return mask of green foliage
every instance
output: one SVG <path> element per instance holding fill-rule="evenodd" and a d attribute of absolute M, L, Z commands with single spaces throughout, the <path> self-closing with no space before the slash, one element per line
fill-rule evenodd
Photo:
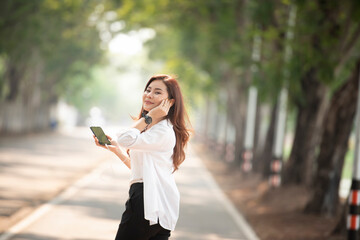
<path fill-rule="evenodd" d="M 343 61 L 343 49 L 350 41 L 359 27 L 360 5 L 357 1 L 284 1 L 198 0 L 132 0 L 112 1 L 92 0 L 88 1 L 76 0 L 72 1 L 40 0 L 36 1 L 6 0 L 0 2 L 0 36 L 0 47 L 1 65 L 5 66 L 9 63 L 26 68 L 33 68 L 31 60 L 34 53 L 39 54 L 44 65 L 42 73 L 42 87 L 57 96 L 63 95 L 69 100 L 81 107 L 80 98 L 75 97 L 76 93 L 87 95 L 88 87 L 93 83 L 91 69 L 101 61 L 103 52 L 99 47 L 99 32 L 108 27 L 107 22 L 122 20 L 126 22 L 125 31 L 149 27 L 157 32 L 156 38 L 149 43 L 150 56 L 165 63 L 164 72 L 176 73 L 182 81 L 183 86 L 193 103 L 197 103 L 203 94 L 219 97 L 219 91 L 225 89 L 225 85 L 231 85 L 241 95 L 251 83 L 258 87 L 261 101 L 275 102 L 279 91 L 284 84 L 288 86 L 290 99 L 294 103 L 300 103 L 304 97 L 301 81 L 310 69 L 316 69 L 316 78 L 334 89 L 339 87 L 349 74 L 352 61 L 357 57 L 356 51 Z M 286 39 L 290 10 L 293 5 L 298 6 L 293 39 Z M 260 61 L 256 62 L 252 59 L 253 43 L 255 35 L 262 39 Z M 0 90 L 1 100 L 9 92 L 10 80 L 5 77 L 6 66 L 1 74 Z M 119 18 L 108 20 L 105 16 L 108 9 L 116 12 Z M 285 60 L 285 46 L 291 46 L 292 55 L 289 61 Z M 251 66 L 255 66 L 259 71 L 251 72 Z M 289 72 L 288 77 L 284 76 L 284 68 Z M 358 43 L 352 50 L 359 49 Z M 340 65 L 338 72 L 333 71 Z"/>
<path fill-rule="evenodd" d="M 157 20 L 157 23 L 151 26 L 157 31 L 157 36 L 151 45 L 153 50 L 152 55 L 155 58 L 166 60 L 168 66 L 186 79 L 192 79 L 192 81 L 186 84 L 192 91 L 193 98 L 198 98 L 199 95 L 208 94 L 215 96 L 218 92 L 219 88 L 223 88 L 223 78 L 226 73 L 234 68 L 245 68 L 250 64 L 248 56 L 252 53 L 247 48 L 240 45 L 252 36 L 246 34 L 240 35 L 238 22 L 241 17 L 239 10 L 240 1 L 173 1 L 166 6 L 165 4 L 159 4 L 158 6 L 156 1 L 152 3 L 160 14 L 152 14 L 150 22 Z M 132 9 L 131 13 L 137 15 L 136 11 L 140 11 L 142 16 L 152 13 L 141 8 Z M 233 76 L 232 81 L 237 82 L 240 78 Z M 134 19 L 135 26 L 140 23 L 139 19 Z M 134 17 L 130 16 L 130 26 L 132 23 Z M 147 26 L 148 20 L 144 25 Z"/>
<path fill-rule="evenodd" d="M 101 75 L 105 73 L 99 67 L 95 67 L 88 72 L 85 76 L 84 74 L 74 75 L 67 81 L 71 82 L 71 87 L 66 87 L 67 83 L 62 82 L 63 86 L 62 94 L 63 98 L 67 100 L 72 105 L 76 106 L 82 116 L 87 116 L 91 107 L 96 106 L 101 107 L 104 113 L 113 113 L 115 116 L 114 109 L 118 109 L 118 105 L 116 104 L 117 96 L 117 90 L 116 85 L 111 79 L 106 81 L 106 79 Z"/>
<path fill-rule="evenodd" d="M 0 35 L 5 37 L 0 37 L 0 52 L 5 60 L 4 66 L 9 63 L 19 69 L 19 66 L 23 66 L 23 69 L 31 69 L 38 64 L 33 62 L 33 56 L 37 56 L 36 61 L 43 62 L 43 67 L 37 71 L 36 76 L 30 76 L 25 70 L 16 70 L 26 73 L 20 78 L 19 86 L 27 79 L 36 78 L 42 79 L 39 83 L 43 92 L 43 101 L 49 101 L 69 92 L 75 92 L 87 83 L 89 74 L 89 69 L 101 60 L 102 52 L 99 46 L 100 41 L 98 31 L 95 27 L 90 25 L 88 20 L 95 9 L 102 1 L 84 1 L 80 0 L 70 1 L 40 0 L 38 1 L 7 0 L 0 2 Z M 6 71 L 3 71 L 1 89 L 2 98 L 8 93 L 7 89 L 11 86 L 11 76 L 5 76 Z"/>
<path fill-rule="evenodd" d="M 343 81 L 335 75 L 335 70 L 338 65 L 345 54 L 343 46 L 347 44 L 352 37 L 359 25 L 358 17 L 355 13 L 359 11 L 359 4 L 354 1 L 347 1 L 343 2 L 333 1 L 297 1 L 298 9 L 295 31 L 295 39 L 292 45 L 293 51 L 293 55 L 292 62 L 290 66 L 291 76 L 294 82 L 299 82 L 299 73 L 305 74 L 311 69 L 316 69 L 318 80 L 330 86 L 338 86 L 333 82 Z"/>
<path fill-rule="evenodd" d="M 347 152 L 345 158 L 344 164 L 342 172 L 342 179 L 348 179 L 350 180 L 352 178 L 353 170 L 354 152 L 354 149 L 352 148 L 350 148 Z"/>

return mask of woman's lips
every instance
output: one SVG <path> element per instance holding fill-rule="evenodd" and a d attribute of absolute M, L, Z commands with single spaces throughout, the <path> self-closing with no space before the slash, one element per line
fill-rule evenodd
<path fill-rule="evenodd" d="M 153 104 L 153 103 L 149 101 L 145 101 L 144 103 L 148 105 Z"/>

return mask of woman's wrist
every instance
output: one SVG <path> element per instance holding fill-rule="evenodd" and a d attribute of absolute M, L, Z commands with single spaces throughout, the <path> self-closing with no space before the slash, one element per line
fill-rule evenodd
<path fill-rule="evenodd" d="M 124 154 L 124 152 L 119 148 L 116 149 L 116 154 L 121 160 L 121 161 L 125 162 L 128 161 L 128 156 Z"/>
<path fill-rule="evenodd" d="M 125 155 L 123 151 L 120 147 L 117 147 L 116 149 L 116 153 L 115 151 L 116 155 L 118 155 L 120 157 L 126 156 Z"/>
<path fill-rule="evenodd" d="M 141 132 L 148 127 L 148 125 L 145 121 L 145 119 L 146 118 L 142 117 L 140 119 L 136 121 L 132 127 L 137 129 Z"/>
<path fill-rule="evenodd" d="M 152 118 L 152 120 L 150 124 L 147 125 L 153 125 L 157 123 L 163 119 L 165 117 L 159 117 L 155 115 L 150 112 L 147 114 L 147 115 Z"/>

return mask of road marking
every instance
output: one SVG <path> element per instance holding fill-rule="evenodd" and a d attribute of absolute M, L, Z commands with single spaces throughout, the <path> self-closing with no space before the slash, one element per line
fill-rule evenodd
<path fill-rule="evenodd" d="M 235 207 L 233 204 L 223 192 L 210 173 L 206 168 L 202 162 L 197 156 L 193 150 L 192 153 L 193 151 L 192 158 L 196 158 L 200 165 L 201 165 L 202 173 L 203 176 L 209 184 L 214 193 L 218 198 L 220 202 L 222 202 L 223 205 L 229 214 L 234 220 L 237 225 L 242 231 L 247 238 L 246 240 L 259 240 L 259 238 L 245 219 L 241 214 Z"/>
<path fill-rule="evenodd" d="M 97 167 L 89 173 L 77 181 L 66 189 L 56 197 L 40 206 L 32 213 L 30 215 L 23 219 L 6 231 L 0 236 L 0 240 L 7 240 L 22 231 L 46 213 L 52 209 L 57 205 L 69 199 L 73 196 L 92 181 L 100 176 L 103 171 L 108 167 L 109 162 L 107 160 L 106 162 Z"/>

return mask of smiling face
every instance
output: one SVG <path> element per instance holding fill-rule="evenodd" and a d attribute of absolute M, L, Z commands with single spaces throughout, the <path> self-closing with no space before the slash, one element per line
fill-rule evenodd
<path fill-rule="evenodd" d="M 160 80 L 153 80 L 149 85 L 145 91 L 143 95 L 143 106 L 144 110 L 149 111 L 160 104 L 164 99 L 168 98 L 168 94 L 166 85 Z"/>

